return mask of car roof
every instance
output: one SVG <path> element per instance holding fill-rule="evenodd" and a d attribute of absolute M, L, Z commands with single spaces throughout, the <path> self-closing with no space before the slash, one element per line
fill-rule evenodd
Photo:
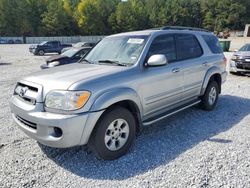
<path fill-rule="evenodd" d="M 111 37 L 114 36 L 120 36 L 135 35 L 133 36 L 139 35 L 137 36 L 144 35 L 148 35 L 166 33 L 187 33 L 198 34 L 196 33 L 205 34 L 211 34 L 213 33 L 209 31 L 204 29 L 199 28 L 185 27 L 179 27 L 165 26 L 167 27 L 154 28 L 146 30 L 138 31 L 127 32 L 111 35 Z"/>

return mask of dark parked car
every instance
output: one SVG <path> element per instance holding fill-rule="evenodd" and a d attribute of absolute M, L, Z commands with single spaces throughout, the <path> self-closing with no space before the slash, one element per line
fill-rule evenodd
<path fill-rule="evenodd" d="M 74 45 L 72 46 L 75 48 L 87 47 L 91 47 L 91 48 L 95 46 L 96 44 L 97 43 L 83 42 L 79 42 Z M 72 48 L 73 47 L 65 47 L 67 48 L 63 48 L 61 52 L 62 53 L 63 53 L 68 50 Z"/>
<path fill-rule="evenodd" d="M 22 40 L 18 39 L 16 41 L 15 39 L 15 44 L 22 44 L 23 43 Z"/>
<path fill-rule="evenodd" d="M 9 41 L 8 39 L 8 44 L 14 44 L 14 40 L 10 39 Z"/>
<path fill-rule="evenodd" d="M 230 73 L 234 74 L 238 74 L 243 73 L 250 72 L 250 42 L 249 44 L 245 44 L 240 50 L 234 53 L 230 61 Z"/>
<path fill-rule="evenodd" d="M 69 64 L 78 62 L 81 58 L 85 56 L 91 49 L 91 47 L 83 47 L 81 48 L 73 48 L 69 50 L 68 50 L 60 55 L 54 55 L 50 57 L 46 60 L 46 64 L 41 65 L 41 69 L 45 69 L 61 65 Z"/>
<path fill-rule="evenodd" d="M 45 41 L 43 42 L 38 45 L 32 45 L 29 47 L 29 51 L 35 55 L 39 55 L 42 56 L 46 53 L 56 53 L 61 54 L 61 50 L 66 47 L 72 47 L 72 45 L 70 44 L 61 44 L 60 41 Z"/>
<path fill-rule="evenodd" d="M 6 40 L 2 39 L 0 39 L 0 44 L 6 44 L 8 42 Z"/>

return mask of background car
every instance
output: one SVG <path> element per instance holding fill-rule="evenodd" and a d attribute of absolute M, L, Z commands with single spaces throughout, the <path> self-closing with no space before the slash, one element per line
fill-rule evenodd
<path fill-rule="evenodd" d="M 14 40 L 10 39 L 10 41 L 9 39 L 7 43 L 10 44 L 14 44 Z"/>
<path fill-rule="evenodd" d="M 235 74 L 239 74 L 243 73 L 250 72 L 250 42 L 249 44 L 245 44 L 239 51 L 234 52 L 234 53 L 230 61 L 230 73 Z"/>
<path fill-rule="evenodd" d="M 6 40 L 2 39 L 0 39 L 0 44 L 6 44 L 8 42 Z"/>
<path fill-rule="evenodd" d="M 22 40 L 18 39 L 16 41 L 15 39 L 15 44 L 22 44 L 23 43 Z"/>
<path fill-rule="evenodd" d="M 46 60 L 46 64 L 41 65 L 41 69 L 44 69 L 53 67 L 61 65 L 69 64 L 78 62 L 78 61 L 86 55 L 91 49 L 91 47 L 83 47 L 81 48 L 73 48 L 67 51 L 60 55 L 54 55 L 50 57 Z"/>
<path fill-rule="evenodd" d="M 73 48 L 90 47 L 91 47 L 91 48 L 95 46 L 96 43 L 84 42 L 79 42 L 75 44 L 74 43 Z M 63 48 L 61 51 L 61 53 L 63 53 L 68 50 L 72 48 L 73 47 L 65 47 L 67 48 Z"/>
<path fill-rule="evenodd" d="M 29 51 L 35 55 L 39 55 L 42 56 L 46 53 L 56 53 L 61 54 L 61 50 L 66 47 L 72 47 L 72 45 L 70 44 L 61 44 L 60 41 L 45 41 L 43 42 L 38 45 L 32 45 L 29 47 Z"/>

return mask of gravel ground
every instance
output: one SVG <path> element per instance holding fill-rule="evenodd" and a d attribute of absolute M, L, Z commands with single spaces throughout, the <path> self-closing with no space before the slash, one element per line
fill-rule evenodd
<path fill-rule="evenodd" d="M 46 57 L 37 57 L 28 53 L 28 45 L 0 45 L 0 88 L 1 92 L 0 101 L 0 187 L 127 187 L 250 187 L 250 78 L 246 76 L 235 76 L 229 75 L 227 81 L 223 86 L 217 108 L 211 112 L 205 112 L 195 107 L 164 120 L 153 126 L 145 128 L 142 133 L 136 140 L 135 145 L 127 155 L 115 161 L 105 161 L 97 160 L 92 154 L 87 152 L 83 146 L 69 149 L 56 149 L 39 145 L 36 141 L 29 138 L 17 128 L 11 117 L 8 102 L 16 82 L 22 76 L 38 70 Z M 230 57 L 230 52 L 225 56 Z"/>

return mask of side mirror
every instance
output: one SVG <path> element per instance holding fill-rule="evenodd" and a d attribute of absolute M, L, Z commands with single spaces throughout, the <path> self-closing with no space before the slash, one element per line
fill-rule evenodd
<path fill-rule="evenodd" d="M 235 52 L 238 52 L 238 50 L 236 49 L 232 50 Z"/>
<path fill-rule="evenodd" d="M 161 54 L 156 54 L 158 55 L 152 55 L 148 60 L 146 66 L 150 66 L 148 67 L 153 66 L 151 67 L 156 66 L 162 66 L 168 64 L 168 62 L 166 56 Z"/>

